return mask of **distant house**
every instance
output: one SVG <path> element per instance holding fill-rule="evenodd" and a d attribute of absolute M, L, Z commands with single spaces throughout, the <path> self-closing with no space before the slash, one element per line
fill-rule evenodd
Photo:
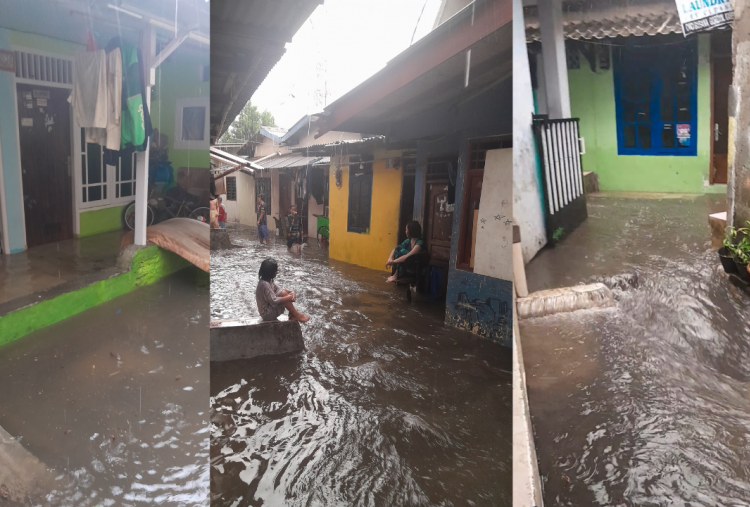
<path fill-rule="evenodd" d="M 278 223 L 280 227 L 279 234 L 283 233 L 283 222 L 292 203 L 296 204 L 302 219 L 303 236 L 315 236 L 317 217 L 327 215 L 327 189 L 310 194 L 310 185 L 327 178 L 327 169 L 328 157 L 307 155 L 304 149 L 309 146 L 320 146 L 328 142 L 357 139 L 361 138 L 361 134 L 331 131 L 316 139 L 319 129 L 319 115 L 305 115 L 289 129 L 261 126 L 258 133 L 242 146 L 236 149 L 236 154 L 256 164 L 261 168 L 254 174 L 255 189 L 252 195 L 265 194 L 269 216 L 269 230 L 273 231 Z M 227 209 L 239 209 L 246 205 L 239 203 L 235 205 L 234 198 L 242 200 L 230 193 L 225 198 Z M 228 185 L 233 187 L 241 183 L 238 179 L 232 182 L 231 178 L 242 178 L 238 175 L 228 176 L 229 181 Z M 239 220 L 239 215 L 229 212 L 229 221 Z"/>

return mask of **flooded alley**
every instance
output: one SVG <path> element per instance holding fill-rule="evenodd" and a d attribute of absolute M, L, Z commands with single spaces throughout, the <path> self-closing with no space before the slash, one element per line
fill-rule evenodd
<path fill-rule="evenodd" d="M 254 295 L 260 261 L 272 255 L 279 261 L 278 285 L 298 291 L 296 307 L 312 317 L 302 328 L 307 349 L 304 353 L 211 364 L 211 505 L 241 506 L 258 505 L 412 505 L 511 505 L 511 358 L 509 349 L 444 325 L 444 305 L 419 297 L 407 304 L 403 289 L 385 284 L 386 273 L 332 260 L 310 240 L 300 257 L 291 256 L 280 239 L 272 237 L 270 247 L 258 245 L 252 227 L 229 226 L 234 249 L 212 252 L 211 320 L 258 317 Z"/>
<path fill-rule="evenodd" d="M 208 505 L 208 456 L 209 440 L 207 399 L 209 395 L 208 286 L 207 274 L 191 267 L 0 347 L 0 426 L 50 470 L 50 488 L 38 492 L 35 505 L 79 506 L 148 505 Z"/>
<path fill-rule="evenodd" d="M 698 196 L 684 199 L 667 199 L 596 197 L 588 199 L 589 219 L 554 249 L 543 250 L 527 267 L 530 291 L 601 281 L 612 289 L 617 300 L 614 308 L 582 311 L 520 322 L 531 410 L 546 506 L 623 505 L 656 506 L 669 505 L 750 506 L 750 315 L 748 294 L 728 281 L 710 244 L 709 214 L 724 209 L 723 196 Z"/>

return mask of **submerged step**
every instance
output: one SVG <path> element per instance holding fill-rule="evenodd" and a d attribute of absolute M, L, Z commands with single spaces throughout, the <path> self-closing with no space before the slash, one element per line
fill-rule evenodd
<path fill-rule="evenodd" d="M 279 321 L 269 322 L 246 320 L 230 320 L 228 321 L 215 321 L 211 323 L 210 336 L 210 358 L 211 362 L 253 358 L 259 356 L 281 354 L 306 350 L 299 321 Z"/>
<path fill-rule="evenodd" d="M 587 309 L 607 307 L 614 305 L 614 300 L 611 290 L 605 285 L 601 283 L 583 285 L 545 290 L 532 293 L 526 298 L 518 298 L 517 303 L 517 310 L 520 319 L 546 316 L 558 313 Z"/>
<path fill-rule="evenodd" d="M 210 229 L 210 249 L 213 250 L 228 249 L 233 247 L 230 240 L 229 235 L 226 229 Z"/>

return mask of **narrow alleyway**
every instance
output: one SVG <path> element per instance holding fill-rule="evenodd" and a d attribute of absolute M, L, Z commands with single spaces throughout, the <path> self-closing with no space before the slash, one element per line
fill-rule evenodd
<path fill-rule="evenodd" d="M 208 370 L 209 342 L 205 333 L 208 325 L 208 276 L 196 268 L 187 269 L 0 347 L 0 425 L 52 471 L 54 491 L 41 491 L 38 505 L 79 506 L 143 505 L 147 504 L 206 505 L 208 497 Z"/>
<path fill-rule="evenodd" d="M 511 505 L 511 355 L 508 349 L 443 325 L 444 304 L 417 298 L 408 305 L 403 291 L 385 283 L 386 273 L 331 260 L 314 245 L 304 249 L 301 258 L 290 255 L 280 240 L 268 247 L 258 245 L 251 228 L 229 227 L 233 243 L 242 247 L 212 253 L 211 293 L 212 319 L 258 316 L 254 296 L 259 263 L 268 256 L 277 258 L 280 268 L 277 284 L 298 291 L 298 308 L 311 315 L 311 322 L 302 326 L 307 349 L 306 353 L 213 364 L 211 370 L 211 463 L 212 505 L 395 505 Z"/>
<path fill-rule="evenodd" d="M 719 195 L 680 199 L 590 198 L 589 219 L 557 248 L 543 251 L 528 267 L 530 291 L 597 281 L 610 285 L 618 301 L 612 309 L 576 312 L 520 322 L 533 422 L 546 506 L 618 505 L 696 505 L 709 506 L 750 505 L 750 324 L 750 296 L 728 281 L 710 244 L 709 213 L 721 210 L 725 204 Z"/>

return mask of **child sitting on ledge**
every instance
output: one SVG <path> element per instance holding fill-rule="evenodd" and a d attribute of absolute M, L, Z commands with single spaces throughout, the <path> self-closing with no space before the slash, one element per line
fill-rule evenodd
<path fill-rule="evenodd" d="M 299 312 L 294 308 L 293 304 L 296 300 L 296 292 L 278 287 L 274 282 L 275 277 L 278 271 L 278 267 L 277 263 L 274 259 L 270 258 L 262 261 L 259 272 L 259 282 L 256 289 L 256 301 L 260 315 L 264 321 L 273 321 L 283 314 L 285 309 L 289 311 L 289 319 L 301 322 L 307 322 L 310 317 Z"/>

